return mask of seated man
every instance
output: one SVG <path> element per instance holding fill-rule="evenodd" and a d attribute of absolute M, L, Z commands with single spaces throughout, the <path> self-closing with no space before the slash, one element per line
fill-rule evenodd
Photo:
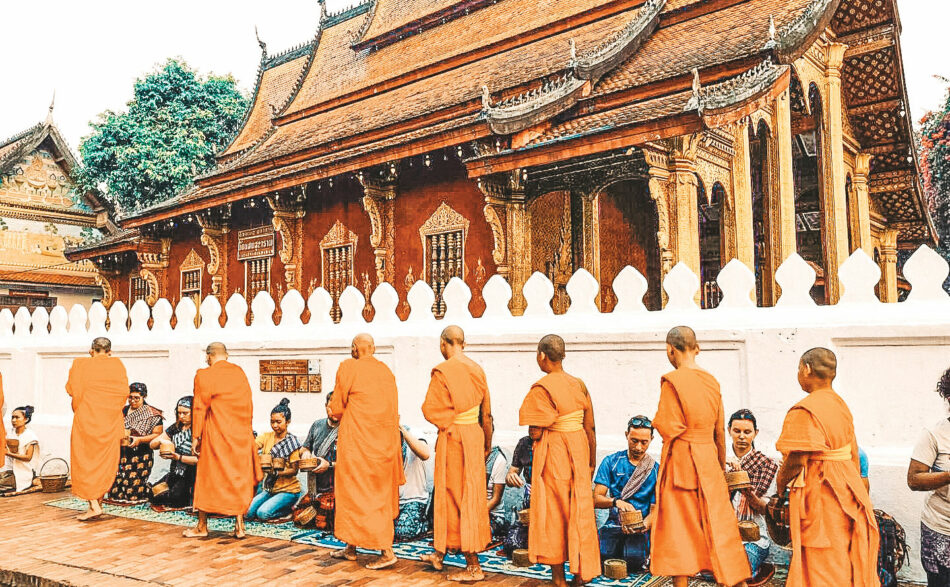
<path fill-rule="evenodd" d="M 499 447 L 495 446 L 489 453 L 486 460 L 487 487 L 486 491 L 492 536 L 492 542 L 501 541 L 506 537 L 510 524 L 503 505 L 503 499 L 506 483 L 508 468 L 507 458 Z"/>
<path fill-rule="evenodd" d="M 529 426 L 527 436 L 521 438 L 515 448 L 506 478 L 507 485 L 514 488 L 522 488 L 522 496 L 520 504 L 520 510 L 530 509 L 530 498 L 534 445 L 541 437 L 541 429 L 534 426 Z M 505 555 L 510 559 L 514 550 L 526 549 L 528 544 L 528 529 L 516 515 L 504 541 L 504 547 Z"/>
<path fill-rule="evenodd" d="M 413 433 L 404 426 L 400 425 L 400 431 L 402 438 L 402 452 L 404 475 L 407 481 L 399 488 L 399 516 L 396 520 L 394 529 L 396 542 L 402 542 L 414 540 L 423 536 L 431 529 L 427 514 L 430 492 L 427 485 L 425 463 L 431 457 L 431 451 L 426 441 L 418 435 Z"/>
<path fill-rule="evenodd" d="M 324 459 L 326 463 L 307 474 L 307 492 L 297 505 L 295 512 L 311 506 L 316 509 L 317 515 L 314 521 L 309 524 L 320 530 L 332 531 L 334 522 L 334 475 L 337 458 L 337 442 L 339 422 L 330 416 L 328 407 L 333 395 L 332 391 L 326 395 L 327 417 L 317 420 L 313 423 L 302 445 L 306 455 Z"/>
<path fill-rule="evenodd" d="M 652 524 L 651 506 L 655 503 L 656 485 L 659 465 L 647 452 L 653 437 L 652 421 L 647 416 L 635 416 L 628 423 L 626 435 L 628 448 L 605 457 L 599 465 L 594 481 L 594 508 L 611 508 L 608 520 L 598 532 L 602 560 L 619 558 L 626 561 L 629 573 L 639 573 L 647 568 L 649 561 L 649 530 Z M 619 511 L 639 510 L 644 518 L 645 530 L 638 533 L 625 533 L 620 524 Z"/>

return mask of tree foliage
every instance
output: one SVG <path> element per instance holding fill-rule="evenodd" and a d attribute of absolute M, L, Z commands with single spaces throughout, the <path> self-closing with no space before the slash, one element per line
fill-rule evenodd
<path fill-rule="evenodd" d="M 919 134 L 920 158 L 925 191 L 932 216 L 940 241 L 939 252 L 950 261 L 950 89 L 948 93 L 942 108 L 928 113 L 922 120 Z"/>
<path fill-rule="evenodd" d="M 238 89 L 232 76 L 201 76 L 182 61 L 170 58 L 165 64 L 135 82 L 133 97 L 126 112 L 105 111 L 91 125 L 93 132 L 82 140 L 79 148 L 84 167 L 79 181 L 88 189 L 105 183 L 110 198 L 126 211 L 132 210 L 166 200 L 187 188 L 195 176 L 213 166 L 216 154 L 239 129 L 249 100 Z"/>

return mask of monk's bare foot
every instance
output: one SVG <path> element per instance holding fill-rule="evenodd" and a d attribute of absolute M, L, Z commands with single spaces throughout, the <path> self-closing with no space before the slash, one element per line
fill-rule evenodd
<path fill-rule="evenodd" d="M 433 553 L 420 556 L 420 561 L 424 563 L 428 563 L 431 567 L 437 571 L 441 571 L 443 568 L 443 556 L 437 553 Z"/>
<path fill-rule="evenodd" d="M 98 518 L 102 515 L 102 511 L 97 511 L 89 510 L 77 517 L 78 521 L 90 521 L 94 520 Z"/>
<path fill-rule="evenodd" d="M 398 558 L 393 555 L 388 558 L 381 557 L 377 560 L 368 564 L 364 566 L 369 570 L 381 570 L 392 566 L 398 562 Z"/>
<path fill-rule="evenodd" d="M 242 516 L 237 516 L 235 523 L 235 529 L 232 535 L 237 539 L 243 539 L 246 537 L 244 521 Z"/>
<path fill-rule="evenodd" d="M 462 582 L 475 582 L 484 580 L 484 574 L 480 568 L 467 567 L 467 568 L 460 570 L 456 572 L 447 574 L 445 578 L 449 581 Z"/>
<path fill-rule="evenodd" d="M 353 561 L 357 561 L 356 549 L 352 547 L 348 546 L 342 550 L 336 551 L 330 554 L 332 558 Z"/>
<path fill-rule="evenodd" d="M 196 528 L 188 528 L 182 532 L 182 536 L 186 538 L 202 538 L 208 536 L 207 530 L 200 530 Z"/>

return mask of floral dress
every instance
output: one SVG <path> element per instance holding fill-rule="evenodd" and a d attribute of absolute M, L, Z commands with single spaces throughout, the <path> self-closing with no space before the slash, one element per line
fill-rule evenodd
<path fill-rule="evenodd" d="M 118 472 L 108 496 L 109 501 L 122 504 L 136 504 L 148 502 L 151 487 L 148 481 L 153 465 L 153 449 L 146 443 L 133 447 L 122 447 Z M 139 437 L 151 434 L 155 427 L 160 425 L 163 419 L 161 411 L 147 404 L 143 404 L 141 408 L 132 411 L 128 406 L 124 409 L 125 419 L 125 427 L 130 430 L 133 437 Z"/>

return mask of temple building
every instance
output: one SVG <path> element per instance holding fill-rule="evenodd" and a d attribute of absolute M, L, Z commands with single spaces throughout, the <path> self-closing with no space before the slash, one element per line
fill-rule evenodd
<path fill-rule="evenodd" d="M 63 256 L 66 249 L 94 241 L 117 230 L 111 219 L 108 205 L 94 193 L 78 190 L 74 175 L 79 164 L 53 122 L 51 105 L 47 119 L 0 143 L 0 309 L 9 309 L 46 307 L 49 311 L 58 304 L 67 308 L 75 304 L 87 306 L 102 298 L 101 278 L 94 263 L 88 260 L 70 261 Z"/>
<path fill-rule="evenodd" d="M 109 302 L 199 297 L 268 291 L 277 298 L 293 287 L 305 296 L 321 285 L 336 299 L 347 285 L 368 293 L 384 280 L 394 285 L 403 301 L 415 280 L 429 282 L 438 297 L 450 277 L 460 276 L 473 290 L 472 311 L 480 312 L 482 284 L 495 272 L 506 277 L 512 288 L 512 312 L 524 310 L 523 285 L 534 271 L 546 274 L 555 285 L 554 310 L 567 308 L 566 280 L 583 267 L 602 284 L 598 304 L 606 312 L 616 303 L 611 281 L 629 264 L 647 277 L 647 307 L 662 307 L 662 278 L 679 261 L 701 276 L 703 307 L 718 304 L 717 273 L 733 257 L 755 271 L 757 303 L 772 306 L 779 296 L 774 272 L 795 251 L 814 267 L 818 276 L 813 295 L 821 303 L 835 303 L 841 293 L 837 269 L 854 250 L 862 249 L 881 266 L 880 299 L 897 302 L 900 285 L 898 251 L 937 239 L 922 195 L 901 59 L 896 0 L 370 0 L 339 14 L 323 13 L 313 40 L 281 54 L 269 55 L 264 44 L 253 100 L 242 129 L 218 158 L 218 165 L 177 197 L 120 219 L 123 234 L 68 252 L 70 258 L 95 260 Z"/>

